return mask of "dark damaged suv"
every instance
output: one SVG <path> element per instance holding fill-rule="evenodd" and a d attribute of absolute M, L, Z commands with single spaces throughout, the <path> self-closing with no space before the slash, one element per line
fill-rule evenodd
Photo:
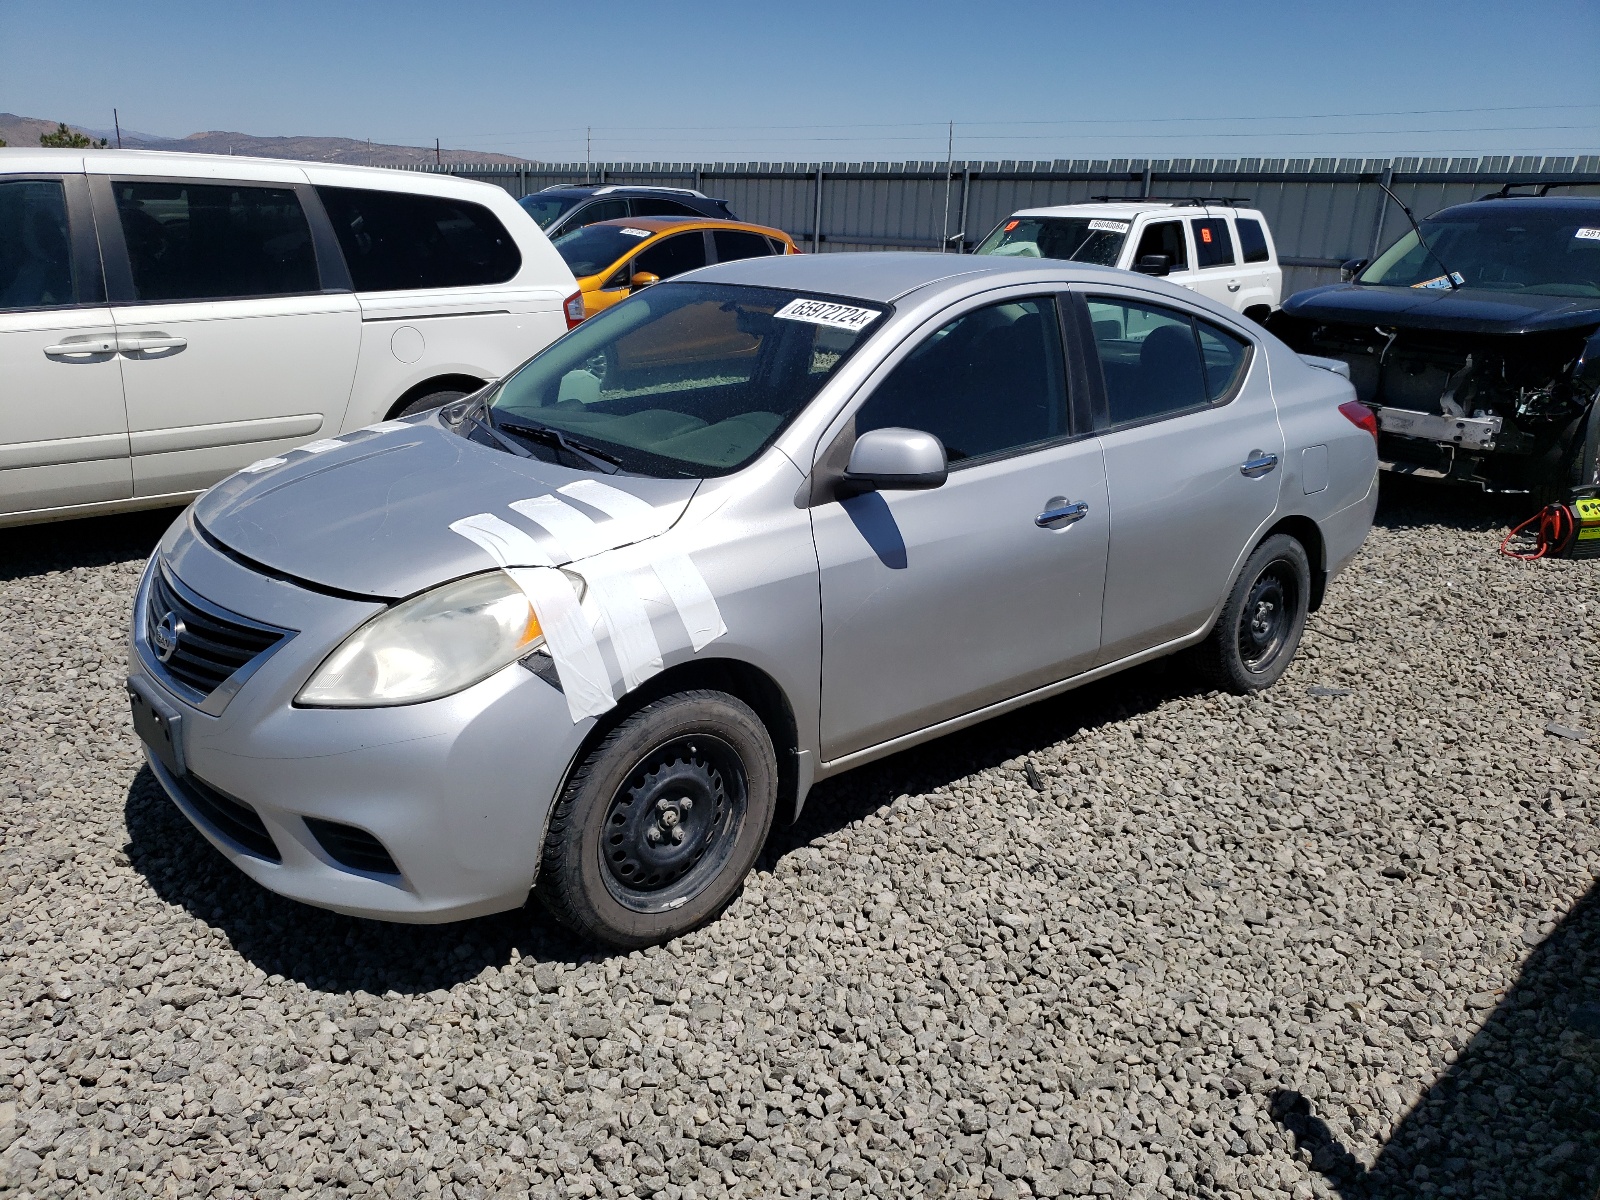
<path fill-rule="evenodd" d="M 1300 353 L 1344 360 L 1360 399 L 1378 412 L 1382 466 L 1397 472 L 1461 480 L 1500 490 L 1532 492 L 1542 500 L 1565 500 L 1575 488 L 1600 482 L 1600 234 L 1600 198 L 1501 195 L 1436 212 L 1372 262 L 1346 263 L 1347 283 L 1297 292 L 1269 322 L 1271 329 Z"/>

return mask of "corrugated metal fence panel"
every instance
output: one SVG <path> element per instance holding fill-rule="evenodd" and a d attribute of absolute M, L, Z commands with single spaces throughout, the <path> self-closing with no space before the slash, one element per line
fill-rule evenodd
<path fill-rule="evenodd" d="M 972 246 L 1005 217 L 1019 209 L 1078 202 L 1102 195 L 1155 197 L 1244 196 L 1266 216 L 1285 267 L 1285 293 L 1338 279 L 1338 262 L 1372 256 L 1404 233 L 1407 219 L 1378 186 L 1381 179 L 1420 217 L 1498 189 L 1504 183 L 1582 179 L 1586 185 L 1560 193 L 1600 195 L 1600 155 L 1558 158 L 1527 157 L 1356 159 L 1139 159 L 877 163 L 735 163 L 473 164 L 421 168 L 494 183 L 517 197 L 558 183 L 641 183 L 695 188 L 726 200 L 745 219 L 787 230 L 806 251 L 938 249 L 946 232 Z M 819 228 L 818 171 L 822 173 Z"/>

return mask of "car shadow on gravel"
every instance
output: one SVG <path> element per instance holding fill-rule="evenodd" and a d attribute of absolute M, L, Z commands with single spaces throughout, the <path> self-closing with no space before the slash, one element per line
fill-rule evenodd
<path fill-rule="evenodd" d="M 1373 524 L 1378 528 L 1407 529 L 1440 526 L 1464 531 L 1503 532 L 1534 514 L 1540 507 L 1529 495 L 1507 494 L 1489 494 L 1471 486 L 1383 473 L 1380 477 L 1380 500 Z"/>
<path fill-rule="evenodd" d="M 0 529 L 0 582 L 47 574 L 54 571 L 100 567 L 111 563 L 146 559 L 182 510 L 177 508 L 165 508 L 118 515 Z"/>
<path fill-rule="evenodd" d="M 1343 1200 L 1406 1200 L 1421 1196 L 1590 1200 L 1600 1197 L 1600 887 L 1598 883 L 1528 958 L 1518 979 L 1452 1066 L 1401 1121 L 1369 1170 L 1349 1152 L 1307 1099 L 1295 1091 L 1278 1091 L 1271 1111 Z"/>

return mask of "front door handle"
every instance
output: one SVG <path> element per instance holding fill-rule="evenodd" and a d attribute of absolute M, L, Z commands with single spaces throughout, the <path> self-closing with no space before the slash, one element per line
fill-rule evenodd
<path fill-rule="evenodd" d="M 1227 286 L 1228 290 L 1231 292 L 1236 292 L 1240 290 L 1241 284 L 1237 281 L 1230 281 Z"/>
<path fill-rule="evenodd" d="M 155 334 L 150 335 L 124 336 L 118 337 L 116 347 L 119 352 L 126 353 L 161 350 L 178 350 L 186 347 L 187 343 L 186 338 Z"/>
<path fill-rule="evenodd" d="M 1241 474 L 1247 477 L 1254 478 L 1263 476 L 1275 469 L 1279 461 L 1279 456 L 1274 453 L 1264 452 L 1260 450 L 1251 450 L 1250 455 L 1240 468 Z"/>
<path fill-rule="evenodd" d="M 1089 504 L 1082 502 L 1064 504 L 1046 509 L 1035 518 L 1036 526 L 1043 528 L 1059 528 L 1082 519 L 1089 510 Z"/>
<path fill-rule="evenodd" d="M 106 354 L 113 353 L 118 349 L 115 338 L 104 336 L 66 342 L 44 347 L 42 352 L 49 357 L 62 357 L 78 355 Z"/>

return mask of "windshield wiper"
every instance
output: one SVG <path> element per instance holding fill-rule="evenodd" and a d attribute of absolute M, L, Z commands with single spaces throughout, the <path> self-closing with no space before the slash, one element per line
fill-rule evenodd
<path fill-rule="evenodd" d="M 587 443 L 572 438 L 567 434 L 551 426 L 509 418 L 503 414 L 497 415 L 492 408 L 487 411 L 488 424 L 497 431 L 502 426 L 513 433 L 552 445 L 596 469 L 609 474 L 619 473 L 622 465 L 621 459 Z"/>
<path fill-rule="evenodd" d="M 1412 212 L 1389 187 L 1380 180 L 1376 183 L 1396 204 L 1407 218 L 1423 249 L 1444 270 L 1444 277 L 1451 290 L 1458 290 L 1461 286 L 1455 274 L 1428 244 L 1419 223 Z"/>
<path fill-rule="evenodd" d="M 485 415 L 489 410 L 486 396 L 465 409 L 461 415 L 461 423 L 475 426 L 483 431 L 498 445 L 517 456 L 526 458 L 532 456 L 531 452 L 524 446 L 500 432 Z"/>

